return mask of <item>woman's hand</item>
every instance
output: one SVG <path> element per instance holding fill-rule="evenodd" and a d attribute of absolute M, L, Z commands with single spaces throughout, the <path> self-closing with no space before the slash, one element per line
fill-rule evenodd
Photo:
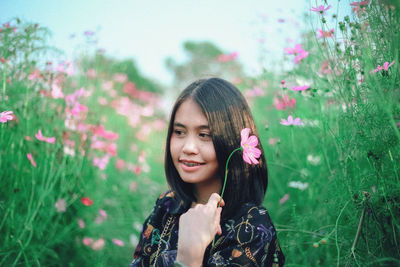
<path fill-rule="evenodd" d="M 221 234 L 222 232 L 220 224 L 220 218 L 222 207 L 217 207 L 219 202 L 221 201 L 221 206 L 224 206 L 224 202 L 217 193 L 212 193 L 206 205 L 198 204 L 180 216 L 179 223 L 178 245 L 177 260 L 188 266 L 201 266 L 205 250 L 214 238 L 216 234 Z"/>

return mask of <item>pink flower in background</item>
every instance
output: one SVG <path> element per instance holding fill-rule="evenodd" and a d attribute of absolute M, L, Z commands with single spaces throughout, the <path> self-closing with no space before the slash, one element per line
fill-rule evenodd
<path fill-rule="evenodd" d="M 309 52 L 303 51 L 302 51 L 294 57 L 294 62 L 295 64 L 299 64 L 302 59 L 306 58 L 309 54 Z"/>
<path fill-rule="evenodd" d="M 257 164 L 260 162 L 256 159 L 260 157 L 261 153 L 260 148 L 259 150 L 256 146 L 258 145 L 258 141 L 257 136 L 253 135 L 249 137 L 250 129 L 248 128 L 244 128 L 241 132 L 241 146 L 243 149 L 243 159 L 246 163 L 251 164 Z"/>
<path fill-rule="evenodd" d="M 87 76 L 91 78 L 95 78 L 97 75 L 97 74 L 96 70 L 92 68 L 93 69 L 89 69 L 87 72 Z"/>
<path fill-rule="evenodd" d="M 121 240 L 113 238 L 112 241 L 112 242 L 118 246 L 122 247 L 123 245 L 124 247 L 124 242 Z"/>
<path fill-rule="evenodd" d="M 238 52 L 234 51 L 236 52 L 233 52 L 229 54 L 222 54 L 217 57 L 217 61 L 221 62 L 225 62 L 232 61 L 236 59 L 237 59 L 238 55 Z"/>
<path fill-rule="evenodd" d="M 85 228 L 85 221 L 84 223 L 83 219 L 78 219 L 78 224 L 81 229 Z"/>
<path fill-rule="evenodd" d="M 35 70 L 30 74 L 28 75 L 28 79 L 32 81 L 33 80 L 38 80 L 41 76 L 40 71 L 36 69 L 37 70 Z"/>
<path fill-rule="evenodd" d="M 125 83 L 128 79 L 127 75 L 122 73 L 115 73 L 114 76 L 114 81 L 120 83 Z"/>
<path fill-rule="evenodd" d="M 82 197 L 81 200 L 82 204 L 86 206 L 90 206 L 93 205 L 94 202 L 89 198 L 87 197 Z"/>
<path fill-rule="evenodd" d="M 84 105 L 82 105 L 77 102 L 75 102 L 73 108 L 71 109 L 67 109 L 68 113 L 76 117 L 80 115 L 80 113 L 84 113 L 88 111 L 88 107 Z"/>
<path fill-rule="evenodd" d="M 329 31 L 323 31 L 322 29 L 318 29 L 318 32 L 317 37 L 320 38 L 329 37 L 333 37 L 334 31 L 334 29 L 332 29 Z"/>
<path fill-rule="evenodd" d="M 99 211 L 100 216 L 104 217 L 102 218 L 107 218 L 107 214 L 105 210 L 101 209 Z"/>
<path fill-rule="evenodd" d="M 287 120 L 285 119 L 281 119 L 280 125 L 281 124 L 287 126 L 293 125 L 297 125 L 299 126 L 303 125 L 303 124 L 300 118 L 295 118 L 294 120 L 292 115 L 289 115 Z"/>
<path fill-rule="evenodd" d="M 281 205 L 285 203 L 290 197 L 290 195 L 289 194 L 285 194 L 279 201 L 279 202 Z"/>
<path fill-rule="evenodd" d="M 100 158 L 94 157 L 92 162 L 93 166 L 96 166 L 100 168 L 98 169 L 104 170 L 108 164 L 110 159 L 110 155 L 105 155 L 104 157 Z"/>
<path fill-rule="evenodd" d="M 92 131 L 94 135 L 97 135 L 106 139 L 111 140 L 117 140 L 119 137 L 118 133 L 114 133 L 110 131 L 105 131 L 103 125 L 99 125 L 92 128 Z"/>
<path fill-rule="evenodd" d="M 37 134 L 35 134 L 35 136 L 38 140 L 43 141 L 48 143 L 52 143 L 52 145 L 55 141 L 55 137 L 44 137 L 42 134 L 41 130 L 39 129 Z"/>
<path fill-rule="evenodd" d="M 107 214 L 105 210 L 101 209 L 99 211 L 99 215 L 95 218 L 95 222 L 98 224 L 100 224 L 107 218 Z"/>
<path fill-rule="evenodd" d="M 373 70 L 369 73 L 375 73 L 381 70 L 389 71 L 388 70 L 388 68 L 392 66 L 393 65 L 395 61 L 393 61 L 389 64 L 388 62 L 384 62 L 383 66 L 378 65 L 376 69 Z"/>
<path fill-rule="evenodd" d="M 331 5 L 329 5 L 326 7 L 325 7 L 322 5 L 321 5 L 317 7 L 313 7 L 309 10 L 312 11 L 317 12 L 321 14 L 325 14 L 325 11 L 329 10 L 331 7 Z"/>
<path fill-rule="evenodd" d="M 311 87 L 308 85 L 304 85 L 302 86 L 295 86 L 291 88 L 292 90 L 297 91 L 303 91 L 308 89 Z"/>
<path fill-rule="evenodd" d="M 287 47 L 289 48 L 284 48 L 284 51 L 288 54 L 296 54 L 302 52 L 300 51 L 304 51 L 304 50 L 301 45 L 302 44 L 296 44 L 294 48 Z"/>
<path fill-rule="evenodd" d="M 284 48 L 284 49 L 287 54 L 291 54 L 295 55 L 294 61 L 296 65 L 297 64 L 300 63 L 301 60 L 305 58 L 309 55 L 309 52 L 305 51 L 302 47 L 301 44 L 296 44 L 294 48 Z"/>
<path fill-rule="evenodd" d="M 256 86 L 254 86 L 253 89 L 247 90 L 245 92 L 245 96 L 248 98 L 252 98 L 260 96 L 264 96 L 265 94 L 265 93 L 260 87 Z"/>
<path fill-rule="evenodd" d="M 125 161 L 123 159 L 119 159 L 118 160 L 117 159 L 115 163 L 115 167 L 117 170 L 121 170 L 125 168 Z"/>
<path fill-rule="evenodd" d="M 383 67 L 384 70 L 388 71 L 389 70 L 387 69 L 393 65 L 395 61 L 393 61 L 389 64 L 388 62 L 384 62 Z"/>
<path fill-rule="evenodd" d="M 281 97 L 278 97 L 274 98 L 274 105 L 276 109 L 280 110 L 284 110 L 288 107 L 294 108 L 295 103 L 296 105 L 296 101 L 294 98 L 290 99 L 289 100 L 289 96 L 285 94 Z"/>
<path fill-rule="evenodd" d="M 60 199 L 55 203 L 55 207 L 59 213 L 61 212 L 65 212 L 66 210 L 66 201 L 64 199 Z"/>
<path fill-rule="evenodd" d="M 94 240 L 92 238 L 84 237 L 82 241 L 85 246 L 88 246 L 92 244 Z"/>
<path fill-rule="evenodd" d="M 104 239 L 102 238 L 101 238 L 97 240 L 92 244 L 92 249 L 95 250 L 100 250 L 104 247 L 105 243 Z"/>
<path fill-rule="evenodd" d="M 332 72 L 332 67 L 331 69 L 330 62 L 328 61 L 323 61 L 321 64 L 320 72 L 324 74 L 328 74 Z"/>
<path fill-rule="evenodd" d="M 0 122 L 3 123 L 4 123 L 10 120 L 13 120 L 13 115 L 12 117 L 13 111 L 4 111 L 0 113 Z"/>
<path fill-rule="evenodd" d="M 57 81 L 53 82 L 52 86 L 51 95 L 54 99 L 63 98 L 64 98 L 64 93 L 63 95 L 62 89 L 59 85 Z"/>
<path fill-rule="evenodd" d="M 368 0 L 364 0 L 366 1 L 354 2 L 350 3 L 350 6 L 356 7 L 361 6 L 366 6 L 368 5 L 370 1 Z"/>
<path fill-rule="evenodd" d="M 37 165 L 31 153 L 29 153 L 28 152 L 27 157 L 31 164 L 35 167 L 37 167 Z"/>

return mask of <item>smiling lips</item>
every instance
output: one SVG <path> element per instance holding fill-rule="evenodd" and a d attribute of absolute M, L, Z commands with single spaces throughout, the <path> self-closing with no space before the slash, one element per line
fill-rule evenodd
<path fill-rule="evenodd" d="M 205 164 L 205 163 L 198 162 L 190 160 L 188 160 L 182 159 L 184 160 L 179 160 L 179 164 L 180 163 L 182 169 L 187 172 L 192 172 L 198 170 L 200 167 L 201 166 Z"/>

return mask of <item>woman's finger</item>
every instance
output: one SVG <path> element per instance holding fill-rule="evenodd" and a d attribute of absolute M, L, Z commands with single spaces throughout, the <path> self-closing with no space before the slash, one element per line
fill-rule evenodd
<path fill-rule="evenodd" d="M 208 206 L 215 208 L 213 207 L 217 207 L 218 202 L 222 199 L 221 198 L 219 194 L 215 193 L 213 193 L 210 197 L 206 205 L 210 205 Z"/>

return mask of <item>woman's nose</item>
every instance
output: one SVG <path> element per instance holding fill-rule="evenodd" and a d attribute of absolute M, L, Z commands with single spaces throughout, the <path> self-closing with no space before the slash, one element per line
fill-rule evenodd
<path fill-rule="evenodd" d="M 198 147 L 196 141 L 193 137 L 187 137 L 183 146 L 183 153 L 188 154 L 197 154 L 198 152 Z"/>

